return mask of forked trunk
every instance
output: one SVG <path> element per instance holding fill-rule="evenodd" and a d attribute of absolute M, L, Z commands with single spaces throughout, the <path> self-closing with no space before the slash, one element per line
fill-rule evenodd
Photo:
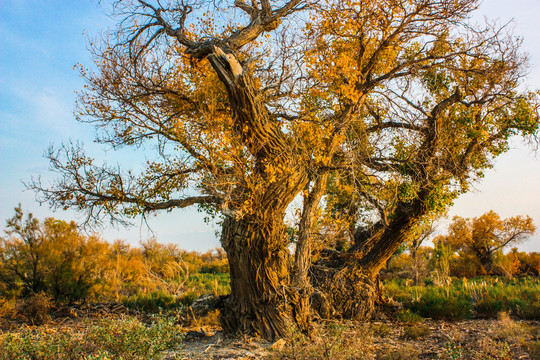
<path fill-rule="evenodd" d="M 288 322 L 288 269 L 289 255 L 287 249 L 288 241 L 281 215 L 277 216 L 267 222 L 257 221 L 253 219 L 239 219 L 227 218 L 223 225 L 221 240 L 222 245 L 227 253 L 230 265 L 231 287 L 231 295 L 226 302 L 224 308 L 221 312 L 221 321 L 224 331 L 228 333 L 248 333 L 272 340 L 285 336 Z"/>
<path fill-rule="evenodd" d="M 378 275 L 380 270 L 398 248 L 410 235 L 413 227 L 425 213 L 426 207 L 423 200 L 419 199 L 412 203 L 403 203 L 396 209 L 392 221 L 385 225 L 377 224 L 369 231 L 358 237 L 357 242 L 346 254 L 336 251 L 329 251 L 322 256 L 322 260 L 315 264 L 312 271 L 314 287 L 321 293 L 317 297 L 321 299 L 323 304 L 315 304 L 331 317 L 336 316 L 360 320 L 370 318 L 376 310 L 377 304 L 385 302 L 382 293 L 382 289 Z M 320 309 L 315 309 L 320 313 Z"/>

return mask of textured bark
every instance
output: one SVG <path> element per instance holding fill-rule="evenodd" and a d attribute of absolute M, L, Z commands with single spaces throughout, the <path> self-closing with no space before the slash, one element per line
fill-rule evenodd
<path fill-rule="evenodd" d="M 287 302 L 288 258 L 287 247 L 288 243 L 284 225 L 281 220 L 275 220 L 263 224 L 259 219 L 252 219 L 236 220 L 232 218 L 228 218 L 224 221 L 221 242 L 228 255 L 231 279 L 231 295 L 226 302 L 225 307 L 221 313 L 221 320 L 224 331 L 228 333 L 235 333 L 240 332 L 258 335 L 270 340 L 284 336 L 286 332 L 288 313 Z"/>
<path fill-rule="evenodd" d="M 299 226 L 299 236 L 295 253 L 295 262 L 294 273 L 295 277 L 294 281 L 296 285 L 300 286 L 308 281 L 308 272 L 311 261 L 312 232 L 314 216 L 320 201 L 326 189 L 328 178 L 328 173 L 324 173 L 317 178 L 309 195 L 305 198 L 303 211 Z"/>
<path fill-rule="evenodd" d="M 368 234 L 370 236 L 358 237 L 355 245 L 350 252 L 354 254 L 359 259 L 358 264 L 368 271 L 377 274 L 399 247 L 402 244 L 411 236 L 413 228 L 429 210 L 429 206 L 427 202 L 432 190 L 430 187 L 427 187 L 418 193 L 418 198 L 411 202 L 402 202 L 397 205 L 396 209 L 392 215 L 392 219 L 386 226 L 379 224 L 372 227 L 376 230 Z"/>
<path fill-rule="evenodd" d="M 291 320 L 292 304 L 295 303 L 296 295 L 290 285 L 290 267 L 289 239 L 283 219 L 286 208 L 306 181 L 302 172 L 294 172 L 285 179 L 269 184 L 256 205 L 258 211 L 254 214 L 245 216 L 241 218 L 227 217 L 223 224 L 222 230 L 221 243 L 227 254 L 230 268 L 231 294 L 221 314 L 221 320 L 224 331 L 230 333 L 248 333 L 260 336 L 268 340 L 274 340 L 284 336 Z"/>
<path fill-rule="evenodd" d="M 401 203 L 394 213 L 392 219 L 387 225 L 376 224 L 369 230 L 356 233 L 356 243 L 348 252 L 326 251 L 319 262 L 312 267 L 312 282 L 316 290 L 320 293 L 317 297 L 318 302 L 315 307 L 324 309 L 325 316 L 317 309 L 322 317 L 340 317 L 361 320 L 370 318 L 375 312 L 379 305 L 385 302 L 378 276 L 379 271 L 398 248 L 411 234 L 411 230 L 426 212 L 427 208 L 424 200 L 429 192 L 427 190 L 419 194 L 419 198 L 411 203 Z M 320 299 L 327 303 L 321 305 Z"/>
<path fill-rule="evenodd" d="M 317 290 L 312 297 L 313 307 L 322 318 L 345 318 L 357 320 L 365 320 L 371 318 L 377 309 L 377 305 L 383 301 L 382 294 L 382 289 L 377 275 L 359 265 L 357 260 L 350 254 L 336 253 L 327 253 L 325 258 L 315 264 L 312 270 L 312 277 L 313 285 Z"/>
<path fill-rule="evenodd" d="M 286 208 L 298 193 L 307 183 L 307 173 L 301 164 L 291 161 L 294 157 L 289 155 L 293 150 L 277 122 L 269 116 L 267 108 L 258 96 L 258 90 L 249 71 L 244 71 L 233 54 L 226 54 L 219 48 L 215 46 L 215 52 L 208 57 L 212 65 L 227 89 L 234 117 L 234 125 L 244 144 L 257 161 L 252 177 L 259 183 L 264 183 L 264 187 L 252 190 L 239 188 L 238 193 L 246 195 L 246 191 L 255 191 L 251 195 L 253 212 L 248 214 L 229 215 L 223 225 L 221 242 L 229 258 L 231 281 L 231 296 L 228 300 L 221 316 L 222 325 L 225 331 L 230 333 L 245 332 L 258 335 L 270 340 L 284 336 L 287 328 L 291 312 L 290 305 L 297 297 L 290 287 L 289 268 L 288 238 L 283 220 Z M 272 167 L 279 170 L 267 170 L 267 164 Z"/>
<path fill-rule="evenodd" d="M 410 235 L 413 227 L 419 220 L 424 211 L 420 209 L 414 208 L 400 209 L 398 210 L 395 217 L 388 226 L 382 229 L 366 242 L 365 247 L 360 249 L 361 257 L 358 264 L 368 271 L 377 274 L 404 241 L 405 242 Z"/>

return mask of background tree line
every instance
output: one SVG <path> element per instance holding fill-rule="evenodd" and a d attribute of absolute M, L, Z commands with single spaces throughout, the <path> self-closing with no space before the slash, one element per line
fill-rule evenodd
<path fill-rule="evenodd" d="M 411 277 L 417 285 L 419 278 L 423 278 L 430 274 L 439 283 L 452 276 L 470 278 L 489 275 L 502 276 L 509 278 L 518 275 L 527 275 L 538 276 L 540 269 L 540 254 L 536 253 L 519 252 L 515 246 L 519 244 L 535 233 L 536 227 L 529 216 L 517 216 L 502 220 L 493 210 L 479 217 L 473 218 L 464 218 L 455 216 L 449 226 L 447 234 L 434 236 L 435 229 L 430 225 L 424 227 L 420 234 L 404 245 L 390 260 L 387 265 L 388 272 L 394 276 L 404 277 Z M 433 247 L 426 246 L 425 239 L 432 239 Z"/>
<path fill-rule="evenodd" d="M 225 252 L 219 248 L 204 253 L 188 252 L 172 244 L 161 244 L 155 239 L 150 239 L 137 248 L 119 240 L 110 243 L 95 235 L 86 235 L 80 232 L 75 223 L 49 218 L 41 222 L 30 214 L 25 216 L 20 206 L 15 209 L 15 215 L 6 222 L 5 236 L 0 238 L 0 296 L 7 298 L 27 298 L 39 293 L 47 294 L 57 302 L 67 304 L 104 301 L 136 302 L 137 297 L 147 297 L 153 301 L 168 301 L 173 305 L 181 302 L 188 305 L 198 296 L 206 292 L 222 295 L 231 290 L 227 285 L 229 269 Z M 519 252 L 515 247 L 509 251 L 503 251 L 527 239 L 536 229 L 530 217 L 518 216 L 502 220 L 492 210 L 480 217 L 471 219 L 455 217 L 449 228 L 448 234 L 432 237 L 433 246 L 429 246 L 425 240 L 434 232 L 432 227 L 428 227 L 418 236 L 398 250 L 388 262 L 382 273 L 383 279 L 403 278 L 410 279 L 417 284 L 424 282 L 442 285 L 451 277 L 470 278 L 489 275 L 511 278 L 515 276 L 540 276 L 540 253 Z M 488 268 L 483 254 L 477 248 L 492 250 Z"/>
<path fill-rule="evenodd" d="M 186 298 L 185 301 L 191 301 L 204 292 L 213 292 L 219 295 L 228 291 L 227 280 L 206 274 L 228 274 L 228 264 L 224 251 L 220 249 L 212 250 L 202 254 L 183 250 L 172 244 L 164 245 L 153 239 L 143 242 L 140 247 L 134 247 L 120 240 L 110 243 L 95 234 L 89 235 L 82 234 L 75 223 L 51 218 L 40 221 L 30 214 L 24 215 L 21 207 L 16 207 L 14 217 L 9 219 L 5 230 L 6 236 L 0 238 L 0 296 L 6 298 L 27 298 L 39 293 L 44 293 L 59 303 L 69 304 L 86 302 L 111 301 L 118 301 L 150 294 L 160 294 L 169 299 Z"/>

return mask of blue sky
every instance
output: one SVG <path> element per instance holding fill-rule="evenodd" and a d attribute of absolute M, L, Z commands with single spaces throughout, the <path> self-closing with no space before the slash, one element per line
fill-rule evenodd
<path fill-rule="evenodd" d="M 120 160 L 128 165 L 144 161 L 144 153 L 137 153 L 136 157 L 104 151 L 93 144 L 93 129 L 88 125 L 76 123 L 73 116 L 76 91 L 82 88 L 83 82 L 73 67 L 78 63 L 89 65 L 91 61 L 87 49 L 87 39 L 94 37 L 113 23 L 106 15 L 108 1 L 102 1 L 103 5 L 99 5 L 97 0 L 0 0 L 0 169 L 0 223 L 12 216 L 14 207 L 20 202 L 24 208 L 40 218 L 51 216 L 68 220 L 77 220 L 78 215 L 72 212 L 51 212 L 47 206 L 39 206 L 34 200 L 34 194 L 26 190 L 21 181 L 28 181 L 31 176 L 42 175 L 45 180 L 53 178 L 48 171 L 48 163 L 42 155 L 51 142 L 57 144 L 70 139 L 83 141 L 92 155 L 110 162 Z M 497 160 L 494 169 L 487 172 L 484 180 L 475 186 L 475 190 L 459 198 L 449 214 L 471 217 L 493 210 L 505 217 L 521 214 L 531 215 L 540 228 L 540 160 L 523 144 L 515 142 L 511 151 Z M 130 229 L 105 228 L 102 233 L 107 240 L 124 239 L 134 244 L 154 234 L 161 242 L 172 242 L 191 250 L 205 250 L 219 245 L 212 226 L 204 223 L 202 215 L 193 210 L 179 210 L 149 219 L 153 234 L 136 219 L 136 226 Z M 515 22 L 515 33 L 524 38 L 523 49 L 530 55 L 531 71 L 525 86 L 531 89 L 540 88 L 540 26 L 538 19 L 540 0 L 485 0 L 478 13 L 479 19 L 483 15 L 506 22 L 513 18 Z M 540 251 L 540 233 L 519 248 L 529 251 Z"/>

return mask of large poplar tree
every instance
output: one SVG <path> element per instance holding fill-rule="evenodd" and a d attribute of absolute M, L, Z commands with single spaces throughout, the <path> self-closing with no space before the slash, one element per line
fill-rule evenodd
<path fill-rule="evenodd" d="M 247 331 L 271 339 L 284 335 L 289 319 L 308 329 L 311 297 L 314 291 L 338 314 L 350 317 L 363 317 L 372 312 L 377 272 L 422 218 L 446 207 L 457 193 L 466 190 L 471 177 L 490 165 L 492 158 L 507 149 L 508 138 L 514 134 L 536 135 L 538 124 L 535 96 L 516 91 L 524 69 L 524 58 L 519 54 L 517 41 L 501 27 L 477 28 L 468 23 L 469 14 L 479 5 L 477 0 L 227 1 L 193 0 L 160 1 L 120 0 L 112 4 L 120 24 L 92 48 L 96 66 L 81 71 L 88 84 L 79 97 L 78 120 L 96 125 L 98 142 L 118 149 L 156 143 L 159 157 L 139 174 L 118 167 L 98 166 L 77 144 L 49 150 L 52 167 L 61 175 L 53 185 L 32 184 L 44 201 L 61 208 L 74 208 L 86 212 L 92 221 L 108 216 L 117 222 L 146 213 L 195 205 L 222 218 L 221 243 L 228 256 L 231 273 L 231 294 L 220 314 L 226 331 Z M 322 199 L 339 210 L 348 207 L 352 241 L 346 249 L 317 255 L 320 260 L 312 266 L 314 233 L 317 228 L 317 210 Z M 295 197 L 304 196 L 294 254 L 290 254 L 290 237 L 284 222 L 285 213 Z M 360 215 L 370 210 L 374 215 L 371 221 L 363 221 Z"/>

